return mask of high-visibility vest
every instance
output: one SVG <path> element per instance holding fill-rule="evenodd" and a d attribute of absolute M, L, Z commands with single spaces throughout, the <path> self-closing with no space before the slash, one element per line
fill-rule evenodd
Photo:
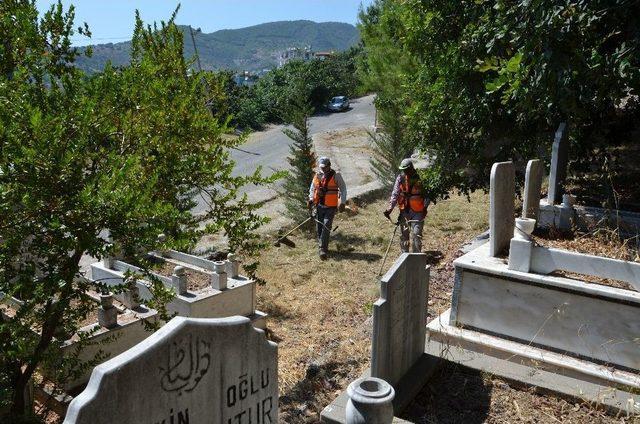
<path fill-rule="evenodd" d="M 414 212 L 420 213 L 424 212 L 424 206 L 425 198 L 423 194 L 422 184 L 419 178 L 414 181 L 414 184 L 411 184 L 411 179 L 404 175 L 403 174 L 400 184 L 401 191 L 398 200 L 398 205 L 401 210 L 410 210 Z"/>
<path fill-rule="evenodd" d="M 313 200 L 315 205 L 322 205 L 328 207 L 338 207 L 338 193 L 339 189 L 335 179 L 335 171 L 331 170 L 328 174 L 320 173 L 316 174 L 313 181 L 314 187 L 314 191 Z"/>

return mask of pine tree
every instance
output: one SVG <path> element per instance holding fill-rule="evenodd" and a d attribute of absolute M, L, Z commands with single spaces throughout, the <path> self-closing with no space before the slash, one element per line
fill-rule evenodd
<path fill-rule="evenodd" d="M 283 129 L 284 134 L 294 142 L 290 147 L 290 156 L 286 159 L 292 167 L 284 180 L 283 193 L 286 214 L 296 222 L 304 220 L 307 214 L 307 207 L 308 191 L 313 178 L 313 173 L 316 163 L 316 156 L 313 150 L 313 142 L 309 133 L 309 119 L 313 110 L 306 90 L 300 85 L 297 90 L 298 94 L 294 99 L 288 114 L 288 121 L 294 129 Z"/>
<path fill-rule="evenodd" d="M 411 146 L 405 139 L 403 132 L 402 123 L 398 115 L 385 110 L 379 113 L 379 121 L 382 125 L 382 132 L 378 133 L 369 132 L 372 141 L 374 154 L 370 162 L 373 171 L 381 183 L 385 186 L 392 186 L 395 180 L 400 162 L 405 158 L 410 156 L 412 152 Z"/>

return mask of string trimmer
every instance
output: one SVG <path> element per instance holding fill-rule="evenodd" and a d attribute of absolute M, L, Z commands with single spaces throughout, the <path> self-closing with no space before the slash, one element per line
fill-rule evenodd
<path fill-rule="evenodd" d="M 394 225 L 395 226 L 393 234 L 391 239 L 386 249 L 381 266 L 379 271 L 378 276 L 382 275 L 382 273 L 389 251 L 391 246 L 394 240 L 398 228 L 400 224 L 400 216 L 398 216 L 398 220 L 397 221 Z M 387 217 L 392 224 L 394 222 L 388 217 Z"/>

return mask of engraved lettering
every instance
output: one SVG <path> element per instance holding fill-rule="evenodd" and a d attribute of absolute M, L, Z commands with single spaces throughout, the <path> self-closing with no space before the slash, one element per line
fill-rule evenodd
<path fill-rule="evenodd" d="M 252 375 L 250 378 L 250 390 L 252 395 L 258 392 L 258 389 L 254 389 L 254 379 Z"/>
<path fill-rule="evenodd" d="M 178 412 L 178 424 L 189 424 L 189 418 L 188 409 L 187 407 L 184 411 L 184 416 L 182 412 L 183 411 Z"/>
<path fill-rule="evenodd" d="M 262 420 L 263 424 L 267 423 L 264 417 L 268 417 L 269 421 L 268 422 L 271 423 L 273 422 L 271 415 L 271 411 L 273 406 L 272 398 L 270 395 L 269 397 L 263 400 L 262 403 Z M 265 406 L 268 401 L 268 410 Z"/>
<path fill-rule="evenodd" d="M 231 386 L 227 389 L 227 406 L 230 407 L 234 406 L 236 402 L 236 395 L 237 397 L 236 390 L 236 386 L 235 385 Z"/>
<path fill-rule="evenodd" d="M 248 392 L 247 385 L 248 382 L 246 378 L 247 374 L 243 374 L 240 378 L 240 382 L 238 386 L 239 392 L 239 396 L 240 400 L 244 400 L 247 396 Z"/>

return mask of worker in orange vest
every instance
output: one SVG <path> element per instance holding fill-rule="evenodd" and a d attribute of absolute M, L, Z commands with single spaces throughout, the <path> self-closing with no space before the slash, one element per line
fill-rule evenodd
<path fill-rule="evenodd" d="M 409 252 L 410 237 L 411 235 L 411 245 L 413 253 L 420 253 L 422 249 L 422 238 L 424 222 L 430 202 L 419 176 L 414 167 L 411 159 L 407 158 L 401 161 L 399 168 L 402 172 L 397 176 L 388 206 L 384 213 L 385 217 L 390 218 L 390 214 L 397 204 L 400 210 L 399 223 L 401 227 L 401 252 Z"/>
<path fill-rule="evenodd" d="M 310 209 L 315 207 L 317 233 L 319 245 L 319 255 L 321 260 L 326 260 L 328 251 L 329 238 L 333 221 L 336 211 L 343 212 L 345 208 L 347 193 L 346 186 L 342 176 L 331 168 L 331 160 L 327 157 L 321 157 L 319 160 L 319 171 L 314 177 L 309 190 L 308 206 Z"/>

